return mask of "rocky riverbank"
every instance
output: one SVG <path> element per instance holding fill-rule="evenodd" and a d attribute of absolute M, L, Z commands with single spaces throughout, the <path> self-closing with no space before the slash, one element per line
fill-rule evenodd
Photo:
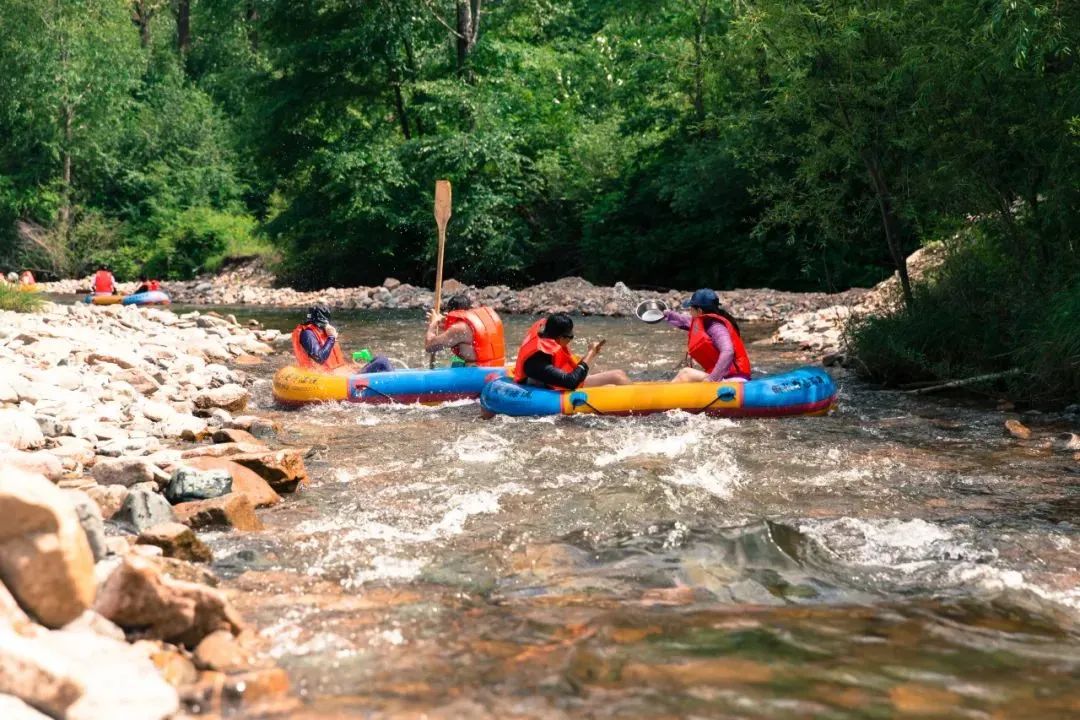
<path fill-rule="evenodd" d="M 0 717 L 78 720 L 157 720 L 190 711 L 264 713 L 290 706 L 287 676 L 259 653 L 259 636 L 244 624 L 205 566 L 212 556 L 197 531 L 257 532 L 262 526 L 255 509 L 273 505 L 308 481 L 301 450 L 273 448 L 277 425 L 244 413 L 251 385 L 241 367 L 260 363 L 280 334 L 238 325 L 233 318 L 149 309 L 48 304 L 37 314 L 0 313 L 0 516 L 7 519 L 0 524 Z"/>
<path fill-rule="evenodd" d="M 331 288 L 309 292 L 274 286 L 276 278 L 256 261 L 235 266 L 224 272 L 187 282 L 169 282 L 166 288 L 175 302 L 193 304 L 270 306 L 300 308 L 319 302 L 338 309 L 429 309 L 433 303 L 433 291 L 388 278 L 377 287 Z M 467 286 L 451 278 L 444 283 L 444 296 L 462 292 L 469 294 L 475 302 L 509 314 L 533 314 L 560 312 L 588 315 L 617 316 L 629 315 L 643 299 L 661 299 L 673 306 L 687 298 L 691 291 L 652 292 L 631 290 L 621 283 L 611 287 L 596 286 L 581 278 L 570 277 L 517 290 L 501 285 L 481 287 Z M 868 291 L 855 289 L 839 293 L 794 293 L 763 289 L 740 289 L 720 292 L 721 300 L 737 317 L 748 320 L 779 321 L 796 314 L 832 306 L 855 304 Z M 45 291 L 57 293 L 83 293 L 89 291 L 90 279 L 42 283 Z M 132 292 L 136 283 L 120 283 L 121 292 Z"/>

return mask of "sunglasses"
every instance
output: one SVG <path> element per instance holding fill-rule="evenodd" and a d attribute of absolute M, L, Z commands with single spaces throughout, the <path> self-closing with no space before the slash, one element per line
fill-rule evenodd
<path fill-rule="evenodd" d="M 560 337 L 570 340 L 572 340 L 574 339 L 574 335 L 572 334 L 567 334 Z"/>

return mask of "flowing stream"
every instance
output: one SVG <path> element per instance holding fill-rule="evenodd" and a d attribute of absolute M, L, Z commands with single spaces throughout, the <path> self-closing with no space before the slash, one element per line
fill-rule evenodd
<path fill-rule="evenodd" d="M 264 645 L 288 671 L 305 705 L 292 717 L 667 718 L 1075 717 L 1080 716 L 1080 535 L 1080 468 L 1070 455 L 1003 436 L 1003 415 L 979 404 L 880 392 L 841 374 L 839 408 L 829 417 L 731 421 L 676 412 L 640 418 L 482 419 L 475 401 L 430 408 L 333 404 L 286 411 L 273 406 L 268 381 L 275 367 L 256 367 L 258 410 L 285 423 L 284 444 L 312 447 L 310 488 L 263 514 L 265 533 L 210 536 L 223 585 L 261 629 Z M 683 357 L 684 333 L 627 319 L 585 318 L 577 320 L 577 348 L 601 336 L 608 338 L 599 368 L 623 367 L 640 380 L 669 377 Z M 334 318 L 348 349 L 368 347 L 419 368 L 427 362 L 420 345 L 424 324 L 418 313 L 354 314 Z M 792 350 L 751 344 L 755 369 L 772 373 L 800 364 Z M 254 315 L 270 326 L 290 330 L 298 315 L 263 311 Z M 507 342 L 514 346 L 531 319 L 508 320 Z M 751 339 L 769 330 L 750 326 Z"/>

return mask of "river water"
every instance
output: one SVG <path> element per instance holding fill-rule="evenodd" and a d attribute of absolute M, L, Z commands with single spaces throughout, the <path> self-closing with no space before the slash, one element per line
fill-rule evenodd
<path fill-rule="evenodd" d="M 1080 717 L 1080 534 L 1080 468 L 1070 455 L 1003 437 L 1003 414 L 979 404 L 885 393 L 839 375 L 840 407 L 829 417 L 732 421 L 675 413 L 639 418 L 482 419 L 475 401 L 436 407 L 327 405 L 288 411 L 274 407 L 267 380 L 288 357 L 283 351 L 272 366 L 255 368 L 257 411 L 283 421 L 287 445 L 312 447 L 310 488 L 263 514 L 265 533 L 210 536 L 223 585 L 261 630 L 266 649 L 288 670 L 303 704 L 293 718 L 675 718 Z M 576 329 L 578 348 L 601 336 L 608 339 L 599 369 L 622 367 L 641 380 L 669 377 L 683 356 L 683 333 L 626 319 L 582 318 Z M 348 350 L 369 347 L 416 368 L 425 364 L 418 313 L 352 314 L 335 319 Z M 749 345 L 756 369 L 772 373 L 800 364 L 792 349 Z M 291 328 L 296 315 L 262 312 L 256 316 L 270 327 Z M 521 336 L 530 319 L 509 318 L 508 344 Z"/>

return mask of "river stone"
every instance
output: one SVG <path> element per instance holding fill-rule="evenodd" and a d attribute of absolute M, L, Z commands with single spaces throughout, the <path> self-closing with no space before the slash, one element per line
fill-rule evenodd
<path fill-rule="evenodd" d="M 204 445 L 188 449 L 181 452 L 181 458 L 185 459 L 199 457 L 230 457 L 235 455 L 265 452 L 266 448 L 261 444 L 235 443 L 220 443 L 222 444 Z"/>
<path fill-rule="evenodd" d="M 98 505 L 103 520 L 108 520 L 115 516 L 123 506 L 126 499 L 129 494 L 129 489 L 121 485 L 111 485 L 107 486 L 95 485 L 85 489 L 86 494 Z"/>
<path fill-rule="evenodd" d="M 116 625 L 93 610 L 89 609 L 72 622 L 64 626 L 61 630 L 73 632 L 87 632 L 106 637 L 122 642 L 126 642 L 126 636 L 123 630 Z"/>
<path fill-rule="evenodd" d="M 1004 427 L 1008 434 L 1015 438 L 1025 440 L 1030 439 L 1031 435 L 1031 430 L 1019 421 L 1014 419 L 1010 419 L 1005 422 Z"/>
<path fill-rule="evenodd" d="M 258 531 L 264 528 L 255 513 L 252 501 L 243 495 L 232 493 L 218 498 L 181 503 L 173 507 L 179 521 L 195 529 L 211 528 L 216 529 L 234 529 L 244 531 Z"/>
<path fill-rule="evenodd" d="M 42 632 L 29 639 L 0 627 L 0 692 L 15 696 L 55 718 L 66 720 L 163 720 L 175 715 L 180 710 L 177 692 L 165 683 L 149 660 L 127 643 L 85 631 L 68 631 Z"/>
<path fill-rule="evenodd" d="M 1063 451 L 1076 451 L 1080 450 L 1080 436 L 1075 433 L 1066 432 L 1060 434 L 1055 438 L 1054 445 L 1055 449 Z"/>
<path fill-rule="evenodd" d="M 232 479 L 227 470 L 214 469 L 200 470 L 192 467 L 180 466 L 174 470 L 165 494 L 167 499 L 174 504 L 195 500 L 204 500 L 223 496 L 232 491 Z"/>
<path fill-rule="evenodd" d="M 175 522 L 170 522 L 157 525 L 142 532 L 137 539 L 138 544 L 155 546 L 161 549 L 166 557 L 195 562 L 211 562 L 212 554 L 210 550 L 195 534 L 188 526 Z"/>
<path fill-rule="evenodd" d="M 234 413 L 242 411 L 246 408 L 250 394 L 246 389 L 234 382 L 199 394 L 195 399 L 195 407 L 204 408 L 219 407 Z"/>
<path fill-rule="evenodd" d="M 0 449 L 0 466 L 16 467 L 30 474 L 40 474 L 55 482 L 63 478 L 64 469 L 60 460 L 53 453 L 43 450 L 30 452 L 15 450 L 8 450 Z"/>
<path fill-rule="evenodd" d="M 23 608 L 46 626 L 59 627 L 76 618 L 93 602 L 95 591 L 93 555 L 75 510 L 63 493 L 44 477 L 9 468 L 0 475 L 0 529 L 0 578 Z"/>
<path fill-rule="evenodd" d="M 252 434 L 244 430 L 228 428 L 223 428 L 215 431 L 212 436 L 213 442 L 217 444 L 232 443 L 247 443 L 257 445 L 261 444 Z"/>
<path fill-rule="evenodd" d="M 186 465 L 202 470 L 216 469 L 228 472 L 232 479 L 232 492 L 238 494 L 246 496 L 256 508 L 270 507 L 282 502 L 280 497 L 256 472 L 225 458 L 207 457 L 188 458 L 182 462 Z"/>
<path fill-rule="evenodd" d="M 243 628 L 240 618 L 220 593 L 202 585 L 171 579 L 161 573 L 151 561 L 128 555 L 107 579 L 100 589 L 94 609 L 123 628 L 138 629 L 148 636 L 194 648 L 205 637 L 214 631 L 223 630 L 236 634 Z"/>
<path fill-rule="evenodd" d="M 45 443 L 45 439 L 40 427 L 32 415 L 13 409 L 0 409 L 0 437 L 5 443 L 18 450 L 36 449 L 42 447 Z"/>
<path fill-rule="evenodd" d="M 107 554 L 103 517 L 100 507 L 86 492 L 79 490 L 63 490 L 75 510 L 79 521 L 84 531 L 95 562 L 104 558 Z"/>
<path fill-rule="evenodd" d="M 65 435 L 69 432 L 70 428 L 68 424 L 46 415 L 38 415 L 34 418 L 37 423 L 43 435 L 49 438 L 53 438 Z"/>
<path fill-rule="evenodd" d="M 133 488 L 125 499 L 121 510 L 112 518 L 114 522 L 132 528 L 136 534 L 161 523 L 176 521 L 176 516 L 172 507 L 166 499 L 156 492 L 143 488 Z"/>
<path fill-rule="evenodd" d="M 156 466 L 142 458 L 122 458 L 113 460 L 101 460 L 96 463 L 91 474 L 100 485 L 111 485 L 116 484 L 130 487 L 141 482 L 156 482 L 157 478 Z"/>
<path fill-rule="evenodd" d="M 267 481 L 274 490 L 279 493 L 294 493 L 300 485 L 307 484 L 308 478 L 301 451 L 292 449 L 269 452 L 244 454 L 231 456 L 230 459 L 254 471 Z"/>

